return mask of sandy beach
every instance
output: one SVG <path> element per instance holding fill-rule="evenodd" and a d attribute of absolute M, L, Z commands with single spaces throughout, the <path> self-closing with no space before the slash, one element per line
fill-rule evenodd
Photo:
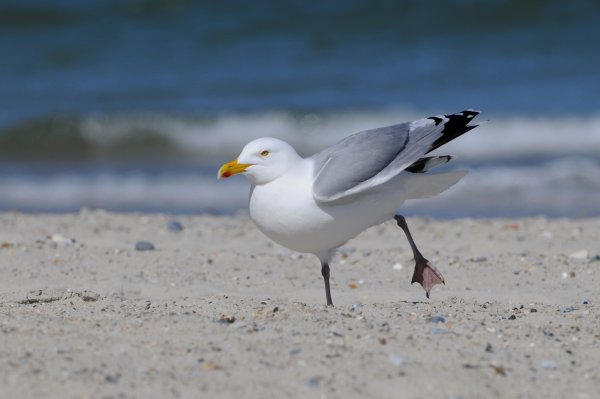
<path fill-rule="evenodd" d="M 368 230 L 345 245 L 332 264 L 332 291 L 335 307 L 327 309 L 318 261 L 311 255 L 297 254 L 269 242 L 244 215 L 234 217 L 122 214 L 84 210 L 76 214 L 41 215 L 0 213 L 0 396 L 4 398 L 257 397 L 337 398 L 360 397 L 395 398 L 595 398 L 600 386 L 600 316 L 598 294 L 600 279 L 600 219 L 466 219 L 452 220 L 408 219 L 414 236 L 424 253 L 445 274 L 446 286 L 435 286 L 429 301 L 419 285 L 410 286 L 413 264 L 411 252 L 402 232 L 391 222 Z M 143 251 L 134 249 L 138 241 L 149 241 L 156 249 Z"/>

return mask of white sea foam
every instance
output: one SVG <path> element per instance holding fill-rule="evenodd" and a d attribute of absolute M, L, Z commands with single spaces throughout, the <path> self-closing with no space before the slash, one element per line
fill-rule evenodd
<path fill-rule="evenodd" d="M 73 211 L 83 207 L 94 207 L 117 210 L 140 210 L 174 212 L 208 212 L 213 213 L 232 212 L 243 206 L 247 193 L 247 188 L 240 181 L 219 182 L 212 176 L 202 176 L 191 173 L 178 174 L 168 173 L 156 175 L 150 175 L 137 172 L 125 173 L 103 173 L 95 175 L 79 174 L 65 171 L 46 178 L 31 178 L 0 176 L 0 208 L 5 209 L 39 210 L 44 211 Z"/>
<path fill-rule="evenodd" d="M 185 163 L 162 163 L 160 156 L 141 165 L 127 161 L 118 168 L 94 167 L 88 160 L 81 161 L 85 167 L 68 166 L 49 173 L 44 167 L 12 169 L 0 163 L 0 209 L 57 210 L 75 210 L 83 206 L 123 210 L 151 210 L 177 212 L 231 212 L 246 207 L 248 188 L 245 179 L 236 177 L 225 181 L 216 181 L 215 176 L 218 165 L 236 156 L 247 141 L 262 136 L 274 136 L 289 141 L 303 154 L 311 154 L 353 132 L 417 118 L 424 115 L 390 110 L 383 112 L 368 112 L 296 115 L 280 112 L 240 115 L 224 115 L 210 118 L 145 115 L 132 116 L 90 117 L 81 122 L 81 134 L 99 148 L 112 148 L 129 139 L 135 139 L 131 151 L 144 145 L 143 137 L 153 135 L 167 142 Z M 556 216 L 600 215 L 600 117 L 576 118 L 572 117 L 538 118 L 487 116 L 483 114 L 478 118 L 489 122 L 437 151 L 458 156 L 447 167 L 451 169 L 468 169 L 470 173 L 452 189 L 435 198 L 406 203 L 406 212 L 442 216 L 478 216 L 546 214 Z"/>
<path fill-rule="evenodd" d="M 221 158 L 237 154 L 245 143 L 258 137 L 271 136 L 288 141 L 303 154 L 310 154 L 354 132 L 411 120 L 429 114 L 394 110 L 379 112 L 352 112 L 321 114 L 293 114 L 275 111 L 256 114 L 223 115 L 203 118 L 146 115 L 98 117 L 86 117 L 81 124 L 81 132 L 84 137 L 99 146 L 107 146 L 136 137 L 143 147 L 143 136 L 161 137 L 171 145 L 183 153 L 208 161 L 215 161 Z M 484 113 L 476 120 L 487 121 L 482 126 L 443 148 L 443 152 L 454 154 L 469 160 L 499 159 L 546 155 L 552 157 L 577 154 L 600 155 L 600 116 L 590 117 L 512 117 L 488 115 Z"/>
<path fill-rule="evenodd" d="M 84 206 L 120 210 L 147 210 L 190 213 L 204 212 L 217 213 L 229 213 L 246 207 L 249 187 L 244 178 L 236 177 L 223 181 L 216 181 L 213 171 L 202 174 L 187 170 L 155 173 L 134 172 L 109 172 L 86 174 L 71 172 L 54 173 L 46 177 L 0 174 L 0 209 L 14 209 L 55 211 L 72 211 Z M 535 165 L 477 166 L 470 169 L 470 173 L 454 187 L 439 196 L 429 199 L 410 201 L 402 208 L 409 214 L 420 214 L 443 217 L 458 216 L 513 216 L 545 214 L 552 216 L 581 216 L 600 215 L 600 162 L 588 159 L 562 158 L 557 160 Z"/>
<path fill-rule="evenodd" d="M 562 158 L 552 161 L 531 165 L 486 166 L 471 168 L 468 175 L 454 187 L 438 196 L 430 199 L 408 202 L 405 207 L 409 212 L 439 216 L 519 216 L 540 215 L 578 217 L 600 215 L 600 160 L 574 158 Z"/>

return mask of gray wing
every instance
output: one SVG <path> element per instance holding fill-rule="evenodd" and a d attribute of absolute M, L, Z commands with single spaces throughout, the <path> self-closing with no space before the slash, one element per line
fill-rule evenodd
<path fill-rule="evenodd" d="M 358 194 L 390 180 L 418 160 L 427 153 L 472 129 L 478 125 L 466 126 L 479 112 L 467 110 L 457 114 L 426 118 L 411 122 L 360 132 L 347 137 L 336 144 L 314 155 L 315 168 L 314 172 L 313 195 L 316 200 L 323 203 L 336 201 L 346 197 Z"/>

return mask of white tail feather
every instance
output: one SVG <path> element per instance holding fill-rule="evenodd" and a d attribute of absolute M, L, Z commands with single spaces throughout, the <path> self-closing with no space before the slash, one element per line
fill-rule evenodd
<path fill-rule="evenodd" d="M 467 174 L 467 171 L 455 171 L 451 172 L 434 174 L 413 174 L 407 184 L 407 199 L 427 198 L 441 193 L 451 187 Z"/>

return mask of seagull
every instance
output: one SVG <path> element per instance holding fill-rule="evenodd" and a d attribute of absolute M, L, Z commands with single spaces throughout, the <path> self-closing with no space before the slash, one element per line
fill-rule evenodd
<path fill-rule="evenodd" d="M 428 299 L 431 289 L 437 284 L 445 284 L 444 278 L 439 270 L 421 254 L 414 241 L 404 217 L 397 210 L 406 200 L 430 197 L 448 189 L 466 175 L 465 171 L 430 173 L 432 169 L 451 160 L 451 156 L 424 156 L 478 126 L 470 123 L 480 112 L 469 109 L 455 114 L 434 116 L 400 124 L 363 131 L 353 134 L 309 157 L 303 158 L 286 142 L 269 136 L 248 142 L 236 159 L 221 166 L 216 177 L 220 179 L 243 173 L 251 184 L 249 199 L 249 215 L 260 231 L 277 243 L 294 251 L 313 254 L 320 260 L 327 305 L 333 306 L 330 288 L 330 262 L 336 249 L 369 227 L 382 223 L 393 218 L 405 234 L 414 256 L 415 266 L 411 284 L 418 282 L 424 289 Z"/>

